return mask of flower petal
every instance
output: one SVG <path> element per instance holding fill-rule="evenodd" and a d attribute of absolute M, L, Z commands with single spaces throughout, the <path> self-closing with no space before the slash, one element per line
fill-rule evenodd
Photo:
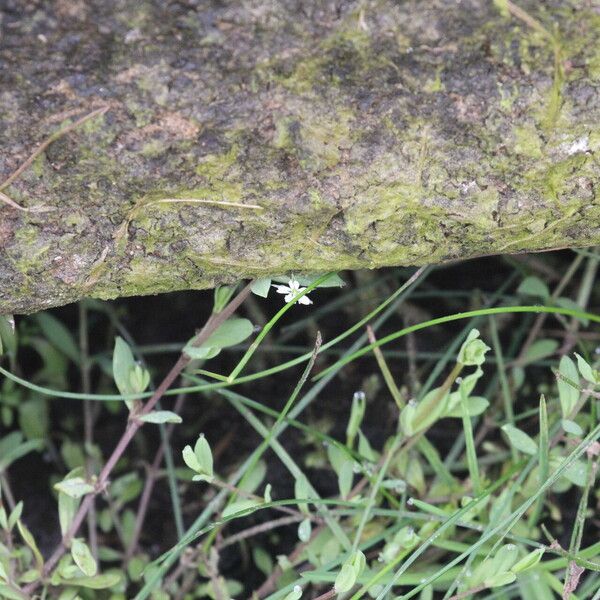
<path fill-rule="evenodd" d="M 273 284 L 273 287 L 277 288 L 276 289 L 277 293 L 284 294 L 289 294 L 292 290 L 287 286 L 283 285 L 279 285 Z"/>

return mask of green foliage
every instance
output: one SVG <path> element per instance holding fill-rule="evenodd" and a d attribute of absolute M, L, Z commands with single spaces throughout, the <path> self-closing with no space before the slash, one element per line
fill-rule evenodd
<path fill-rule="evenodd" d="M 182 453 L 183 459 L 187 466 L 196 473 L 193 478 L 194 481 L 211 481 L 214 476 L 212 451 L 203 433 L 197 440 L 193 449 L 188 445 L 183 449 Z"/>
<path fill-rule="evenodd" d="M 436 288 L 435 316 L 407 324 L 397 320 L 408 297 L 416 304 L 432 295 L 420 282 L 404 284 L 406 273 L 396 270 L 384 275 L 369 273 L 342 294 L 333 289 L 291 323 L 283 323 L 288 304 L 269 317 L 266 298 L 274 282 L 288 283 L 289 277 L 267 277 L 253 282 L 251 308 L 238 311 L 265 325 L 243 356 L 238 349 L 255 332 L 251 320 L 233 313 L 231 302 L 240 286 L 217 288 L 207 308 L 224 320 L 199 347 L 192 341 L 176 346 L 191 361 L 204 361 L 223 353 L 215 374 L 198 369 L 196 362 L 177 373 L 158 403 L 147 406 L 151 371 L 159 386 L 170 346 L 137 347 L 120 314 L 100 303 L 85 304 L 90 326 L 107 319 L 107 334 L 86 342 L 55 315 L 42 314 L 20 320 L 13 332 L 11 321 L 0 317 L 2 423 L 10 430 L 0 433 L 0 597 L 24 599 L 37 592 L 50 600 L 99 600 L 251 597 L 247 573 L 267 583 L 259 598 L 298 600 L 323 594 L 375 599 L 482 595 L 546 599 L 563 590 L 570 562 L 585 569 L 576 593 L 583 598 L 597 583 L 599 547 L 591 509 L 598 500 L 595 482 L 599 451 L 598 358 L 583 331 L 600 317 L 582 310 L 595 287 L 590 275 L 577 290 L 563 286 L 559 295 L 539 274 L 515 275 L 496 291 L 467 295 L 476 309 L 455 313 L 458 295 Z M 35 520 L 36 497 L 13 498 L 12 474 L 33 457 L 44 456 L 45 482 L 63 540 L 58 560 L 51 559 Z M 340 287 L 339 276 L 293 276 L 301 287 Z M 347 346 L 342 343 L 369 322 L 373 330 Z M 20 355 L 34 354 L 39 367 L 28 370 Z M 566 502 L 579 497 L 575 527 Z M 396 289 L 383 303 L 376 295 L 392 282 Z M 572 532 L 568 550 L 551 539 Z M 235 569 L 229 568 L 225 556 L 241 557 Z M 556 320 L 551 327 L 534 325 L 539 318 Z M 376 361 L 358 361 L 377 350 Z M 58 411 L 68 399 L 73 410 Z M 523 305 L 529 297 L 542 304 Z M 420 311 L 433 310 L 425 300 Z M 492 315 L 497 331 L 487 326 Z"/>
<path fill-rule="evenodd" d="M 115 383 L 120 393 L 124 396 L 133 396 L 138 395 L 146 389 L 150 382 L 150 373 L 135 361 L 133 354 L 129 346 L 121 337 L 116 337 L 113 355 L 113 375 Z M 125 403 L 130 411 L 133 410 L 134 402 L 131 398 L 125 399 Z"/>
<path fill-rule="evenodd" d="M 188 343 L 184 349 L 185 354 L 192 359 L 197 360 L 205 360 L 213 358 L 219 354 L 222 349 L 236 345 L 247 339 L 253 333 L 253 325 L 248 319 L 240 318 L 231 318 L 220 325 L 218 329 L 203 343 L 199 346 L 193 345 L 193 339 Z"/>

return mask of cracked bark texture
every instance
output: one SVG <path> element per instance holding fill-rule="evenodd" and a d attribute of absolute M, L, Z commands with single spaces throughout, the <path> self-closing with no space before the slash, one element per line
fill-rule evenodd
<path fill-rule="evenodd" d="M 91 296 L 101 298 L 208 287 L 246 277 L 395 265 L 414 265 L 487 254 L 600 244 L 600 10 L 594 0 L 508 3 L 504 0 L 337 0 L 219 0 L 74 0 L 0 1 L 0 185 L 47 138 L 97 107 L 108 110 L 55 140 L 2 192 L 24 208 L 51 207 L 49 212 L 24 212 L 0 201 L 0 313 L 29 312 Z"/>

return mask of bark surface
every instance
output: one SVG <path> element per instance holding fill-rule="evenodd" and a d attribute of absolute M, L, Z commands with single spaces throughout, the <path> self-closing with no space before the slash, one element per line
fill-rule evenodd
<path fill-rule="evenodd" d="M 600 10 L 591 1 L 475 0 L 279 0 L 176 0 L 55 0 L 27 2 L 4 0 L 0 5 L 0 313 L 33 311 L 90 296 L 102 298 L 204 287 L 245 277 L 394 265 L 414 265 L 487 254 L 600 244 Z M 15 177 L 8 178 L 38 149 L 34 160 Z"/>

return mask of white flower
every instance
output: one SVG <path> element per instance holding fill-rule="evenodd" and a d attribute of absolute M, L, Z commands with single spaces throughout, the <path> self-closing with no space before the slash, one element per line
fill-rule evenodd
<path fill-rule="evenodd" d="M 289 281 L 289 285 L 282 285 L 272 284 L 276 289 L 277 293 L 286 294 L 284 299 L 286 303 L 291 302 L 295 297 L 297 295 L 303 292 L 306 288 L 300 286 L 299 282 L 292 277 Z M 307 295 L 305 295 L 298 299 L 298 303 L 306 305 L 312 304 L 312 300 L 309 299 Z"/>

